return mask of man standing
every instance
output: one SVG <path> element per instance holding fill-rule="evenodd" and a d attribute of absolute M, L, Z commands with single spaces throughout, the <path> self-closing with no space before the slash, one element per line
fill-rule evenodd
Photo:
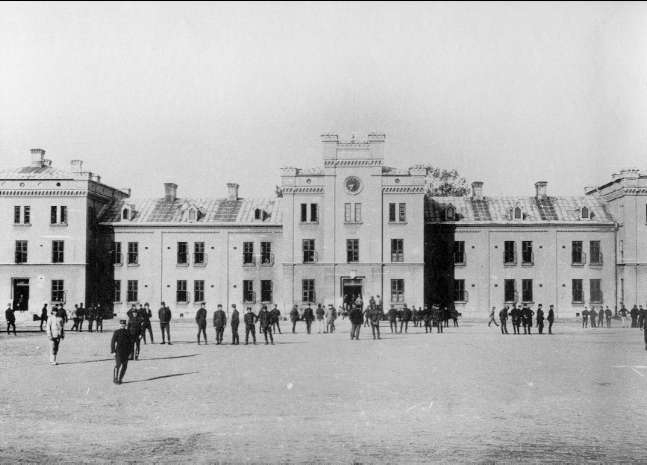
<path fill-rule="evenodd" d="M 538 307 L 536 314 L 536 318 L 538 331 L 539 334 L 543 334 L 544 320 L 544 313 L 542 308 L 542 304 L 539 304 Z"/>
<path fill-rule="evenodd" d="M 376 339 L 377 334 L 377 339 L 381 339 L 380 332 L 380 321 L 382 317 L 382 313 L 380 309 L 374 304 L 369 307 L 369 315 L 371 327 L 372 331 L 373 339 Z"/>
<path fill-rule="evenodd" d="M 507 326 L 508 312 L 508 307 L 506 304 L 501 311 L 499 313 L 499 317 L 501 325 L 501 333 L 504 334 L 508 334 Z"/>
<path fill-rule="evenodd" d="M 251 333 L 253 340 L 253 344 L 256 345 L 256 339 L 255 324 L 257 317 L 252 311 L 251 307 L 247 307 L 247 311 L 244 316 L 244 320 L 246 332 L 245 341 L 245 345 L 248 345 L 249 340 L 249 336 Z"/>
<path fill-rule="evenodd" d="M 223 310 L 221 304 L 217 304 L 217 309 L 214 313 L 213 318 L 213 325 L 215 330 L 216 336 L 216 344 L 219 345 L 222 343 L 224 333 L 224 329 L 226 325 L 227 316 Z M 236 316 L 238 313 L 236 310 Z"/>
<path fill-rule="evenodd" d="M 408 331 L 408 324 L 411 319 L 411 310 L 408 308 L 406 303 L 404 303 L 402 311 L 401 323 L 400 328 L 400 333 L 402 333 L 402 329 L 404 325 L 405 333 L 409 332 Z"/>
<path fill-rule="evenodd" d="M 280 323 L 280 317 L 281 313 L 279 309 L 278 308 L 277 304 L 274 304 L 274 308 L 271 310 L 272 320 L 272 326 L 275 334 L 278 329 L 278 333 L 281 334 Z"/>
<path fill-rule="evenodd" d="M 619 312 L 622 322 L 622 328 L 626 328 L 627 326 L 627 310 L 624 305 L 625 304 L 621 304 L 621 308 Z"/>
<path fill-rule="evenodd" d="M 273 346 L 274 342 L 273 343 L 272 327 L 272 316 L 265 305 L 263 305 L 258 315 L 259 327 L 260 330 L 263 334 L 265 339 L 265 345 L 268 345 L 268 332 L 269 334 L 269 340 Z"/>
<path fill-rule="evenodd" d="M 631 328 L 635 328 L 639 326 L 637 324 L 638 313 L 638 309 L 636 305 L 634 305 L 630 311 L 631 323 Z"/>
<path fill-rule="evenodd" d="M 68 322 L 68 314 L 62 304 L 60 304 L 58 305 L 57 314 L 62 318 L 63 322 L 63 326 L 64 325 Z"/>
<path fill-rule="evenodd" d="M 59 316 L 55 308 L 53 306 L 49 319 L 47 320 L 46 331 L 47 336 L 50 342 L 50 365 L 57 365 L 57 355 L 59 348 L 60 341 L 64 338 L 64 325 L 63 318 Z"/>
<path fill-rule="evenodd" d="M 390 325 L 390 329 L 391 333 L 396 333 L 398 332 L 397 323 L 397 311 L 395 308 L 394 304 L 391 304 L 391 307 L 387 313 Z"/>
<path fill-rule="evenodd" d="M 432 309 L 431 309 L 426 305 L 425 305 L 421 315 L 425 330 L 425 333 L 432 333 L 433 331 L 432 320 L 433 322 L 433 317 L 432 313 L 434 305 L 432 305 Z"/>
<path fill-rule="evenodd" d="M 647 317 L 643 317 L 642 322 L 642 326 L 643 334 L 645 345 L 645 350 L 647 350 Z"/>
<path fill-rule="evenodd" d="M 519 310 L 516 305 L 516 303 L 514 303 L 510 312 L 511 320 L 513 327 L 513 334 L 520 334 L 520 330 L 519 326 L 520 322 L 520 314 Z"/>
<path fill-rule="evenodd" d="M 443 333 L 443 326 L 442 317 L 443 313 L 444 313 L 440 307 L 436 305 L 432 307 L 432 324 L 436 324 L 437 329 L 437 333 Z"/>
<path fill-rule="evenodd" d="M 489 315 L 489 319 L 488 326 L 489 328 L 493 322 L 497 328 L 498 326 L 498 325 L 495 319 L 495 307 L 493 306 Z"/>
<path fill-rule="evenodd" d="M 195 318 L 196 323 L 198 327 L 197 340 L 199 346 L 201 341 L 200 338 L 201 333 L 204 337 L 205 346 L 207 343 L 206 327 L 207 311 L 203 302 L 200 307 L 196 313 Z"/>
<path fill-rule="evenodd" d="M 589 313 L 587 307 L 585 306 L 583 311 L 582 312 L 582 328 L 587 328 L 588 326 L 588 321 Z"/>
<path fill-rule="evenodd" d="M 95 307 L 96 327 L 96 332 L 103 332 L 103 318 L 104 320 L 103 309 L 100 303 L 97 303 Z M 142 332 L 143 334 L 143 329 Z"/>
<path fill-rule="evenodd" d="M 87 309 L 88 330 L 91 334 L 93 331 L 93 324 L 96 317 L 95 308 L 92 304 Z"/>
<path fill-rule="evenodd" d="M 360 307 L 353 305 L 351 309 L 349 317 L 351 324 L 351 340 L 355 339 L 355 341 L 359 339 L 360 330 L 364 319 L 363 317 L 363 313 Z"/>
<path fill-rule="evenodd" d="M 311 334 L 311 326 L 312 322 L 314 319 L 314 313 L 309 303 L 305 310 L 304 308 L 303 318 L 306 324 L 307 332 L 307 334 Z"/>
<path fill-rule="evenodd" d="M 290 313 L 290 317 L 292 324 L 292 333 L 295 333 L 296 322 L 299 320 L 299 313 L 297 305 L 294 305 L 293 308 Z"/>
<path fill-rule="evenodd" d="M 607 327 L 608 328 L 610 328 L 611 323 L 611 319 L 613 315 L 612 311 L 610 310 L 608 306 L 607 306 L 605 310 L 605 316 Z"/>
<path fill-rule="evenodd" d="M 239 320 L 239 313 L 237 309 L 235 304 L 232 304 L 232 313 L 230 321 L 232 334 L 232 345 L 239 345 L 239 336 L 238 332 Z"/>
<path fill-rule="evenodd" d="M 146 332 L 148 331 L 152 345 L 154 342 L 152 328 L 151 320 L 152 316 L 152 312 L 150 306 L 147 301 L 144 305 L 143 311 L 141 316 L 142 318 L 142 334 L 145 345 L 147 343 L 146 336 Z"/>
<path fill-rule="evenodd" d="M 320 334 L 325 331 L 324 330 L 324 321 L 325 311 L 321 303 L 319 303 L 316 310 L 316 317 L 318 330 L 318 334 Z"/>
<path fill-rule="evenodd" d="M 548 327 L 549 333 L 547 334 L 552 334 L 552 326 L 554 322 L 554 305 L 550 305 L 548 314 L 547 319 L 549 323 L 549 329 Z"/>
<path fill-rule="evenodd" d="M 70 331 L 78 331 L 79 325 L 79 316 L 78 318 L 79 312 L 79 306 L 80 305 L 76 304 L 74 305 L 74 309 L 72 312 L 73 325 L 70 329 Z"/>
<path fill-rule="evenodd" d="M 115 366 L 113 370 L 113 383 L 117 384 L 121 384 L 127 368 L 129 356 L 133 345 L 133 343 L 130 338 L 130 334 L 126 328 L 126 320 L 120 320 L 120 328 L 114 332 L 111 341 L 111 354 L 115 353 Z"/>
<path fill-rule="evenodd" d="M 43 328 L 43 324 L 46 324 L 48 317 L 48 313 L 47 304 L 45 303 L 41 311 L 40 324 L 40 330 L 41 332 L 44 331 Z"/>
<path fill-rule="evenodd" d="M 605 327 L 604 326 L 604 320 L 605 314 L 602 306 L 601 305 L 598 314 L 598 326 L 601 328 Z"/>
<path fill-rule="evenodd" d="M 165 302 L 161 302 L 161 306 L 158 312 L 158 316 L 162 335 L 162 343 L 160 344 L 165 344 L 165 332 L 167 337 L 169 346 L 171 344 L 170 329 L 171 313 L 170 308 L 166 306 Z"/>
<path fill-rule="evenodd" d="M 134 311 L 136 312 L 132 312 L 127 324 L 127 328 L 130 336 L 131 344 L 130 360 L 137 360 L 140 352 L 141 330 L 141 322 L 138 316 L 138 312 Z"/>
<path fill-rule="evenodd" d="M 10 334 L 10 330 L 12 326 L 14 335 L 16 335 L 15 312 L 12 307 L 11 303 L 9 303 L 6 310 L 5 311 L 5 315 L 7 326 L 7 334 Z"/>

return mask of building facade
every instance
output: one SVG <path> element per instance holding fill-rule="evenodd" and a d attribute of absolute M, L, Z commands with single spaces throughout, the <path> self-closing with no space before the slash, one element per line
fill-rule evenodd
<path fill-rule="evenodd" d="M 232 304 L 240 306 L 279 305 L 284 312 L 293 305 L 339 304 L 357 297 L 382 299 L 384 307 L 438 303 L 455 307 L 466 316 L 482 316 L 506 303 L 553 304 L 559 316 L 575 316 L 586 306 L 627 306 L 647 301 L 647 292 L 639 286 L 647 277 L 647 256 L 642 247 L 647 226 L 647 176 L 636 170 L 624 170 L 605 185 L 588 189 L 583 197 L 550 196 L 545 182 L 536 182 L 533 195 L 513 197 L 484 196 L 483 182 L 473 182 L 471 194 L 463 197 L 434 197 L 426 194 L 426 169 L 418 165 L 404 170 L 385 165 L 385 135 L 371 133 L 364 141 L 340 141 L 337 135 L 322 135 L 322 165 L 315 168 L 281 168 L 281 185 L 270 199 L 241 199 L 238 184 L 228 183 L 226 195 L 220 198 L 180 197 L 175 183 L 164 184 L 164 195 L 153 199 L 130 198 L 130 192 L 105 185 L 96 175 L 82 170 L 82 161 L 74 160 L 69 171 L 55 169 L 40 149 L 32 149 L 30 166 L 0 171 L 0 210 L 8 229 L 0 257 L 0 291 L 26 320 L 45 303 L 100 303 L 117 314 L 124 314 L 130 305 L 148 302 L 155 308 L 164 300 L 178 316 L 191 317 L 204 301 L 211 310 L 219 303 L 229 309 Z"/>

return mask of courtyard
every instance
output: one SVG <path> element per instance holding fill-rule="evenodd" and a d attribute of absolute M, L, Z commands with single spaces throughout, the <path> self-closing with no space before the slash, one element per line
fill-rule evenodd
<path fill-rule="evenodd" d="M 373 341 L 369 328 L 362 328 L 361 341 L 349 341 L 349 320 L 339 320 L 336 334 L 306 334 L 304 323 L 297 324 L 297 334 L 289 333 L 289 322 L 282 322 L 283 334 L 276 335 L 275 345 L 248 345 L 232 346 L 228 327 L 223 346 L 213 344 L 213 328 L 209 328 L 210 345 L 196 345 L 193 322 L 175 322 L 172 326 L 173 346 L 159 344 L 159 328 L 154 325 L 156 344 L 142 345 L 140 361 L 130 362 L 124 384 L 113 385 L 109 343 L 116 321 L 106 321 L 104 334 L 68 333 L 61 345 L 58 367 L 48 366 L 48 344 L 43 332 L 19 332 L 17 337 L 0 334 L 1 403 L 0 408 L 0 463 L 104 463 L 108 462 L 203 463 L 618 463 L 643 461 L 647 421 L 647 356 L 639 329 L 582 329 L 576 320 L 557 322 L 554 335 L 502 336 L 497 328 L 488 328 L 485 321 L 468 321 L 441 334 L 425 334 L 423 328 L 410 328 L 409 334 L 391 334 L 383 321 L 382 340 Z"/>

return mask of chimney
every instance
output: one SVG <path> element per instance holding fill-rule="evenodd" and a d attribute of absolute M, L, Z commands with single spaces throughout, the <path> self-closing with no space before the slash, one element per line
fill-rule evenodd
<path fill-rule="evenodd" d="M 165 194 L 165 200 L 169 202 L 173 202 L 176 200 L 177 196 L 177 184 L 173 183 L 166 183 L 164 184 Z"/>
<path fill-rule="evenodd" d="M 334 134 L 322 134 L 321 139 L 323 151 L 323 159 L 336 159 L 337 155 L 337 148 L 339 141 L 338 135 Z"/>
<path fill-rule="evenodd" d="M 539 181 L 535 183 L 536 193 L 536 198 L 539 199 L 545 199 L 547 196 L 547 182 L 545 181 Z"/>
<path fill-rule="evenodd" d="M 83 161 L 78 159 L 76 159 L 70 161 L 71 169 L 72 173 L 78 174 L 82 173 Z"/>
<path fill-rule="evenodd" d="M 485 184 L 481 181 L 475 181 L 471 183 L 472 189 L 472 199 L 475 200 L 483 200 L 483 184 Z"/>
<path fill-rule="evenodd" d="M 45 153 L 44 149 L 37 148 L 33 148 L 30 150 L 31 154 L 31 166 L 40 167 L 42 167 Z"/>
<path fill-rule="evenodd" d="M 371 148 L 371 152 L 372 158 L 377 159 L 384 159 L 384 148 L 385 138 L 386 138 L 385 134 L 377 133 L 369 133 L 368 136 L 368 143 Z"/>
<path fill-rule="evenodd" d="M 240 184 L 234 183 L 227 183 L 226 186 L 227 186 L 228 194 L 227 199 L 230 201 L 235 201 L 239 199 L 238 195 L 239 185 Z"/>

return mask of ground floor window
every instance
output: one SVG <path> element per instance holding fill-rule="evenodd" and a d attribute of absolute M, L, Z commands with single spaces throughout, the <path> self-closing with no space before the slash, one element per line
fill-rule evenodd
<path fill-rule="evenodd" d="M 391 302 L 396 303 L 404 303 L 404 279 L 391 279 Z"/>
<path fill-rule="evenodd" d="M 194 302 L 204 302 L 204 280 L 195 280 L 194 283 Z"/>
<path fill-rule="evenodd" d="M 590 303 L 603 303 L 603 297 L 601 287 L 601 279 L 590 279 Z"/>
<path fill-rule="evenodd" d="M 461 302 L 467 302 L 467 293 L 465 289 L 465 280 L 461 279 L 456 279 L 458 280 L 454 280 L 454 301 Z"/>
<path fill-rule="evenodd" d="M 246 303 L 254 303 L 255 301 L 255 297 L 253 285 L 253 281 L 251 280 L 243 280 L 243 302 Z"/>
<path fill-rule="evenodd" d="M 572 279 L 572 303 L 583 303 L 584 301 L 582 279 Z"/>
<path fill-rule="evenodd" d="M 504 282 L 504 301 L 510 303 L 515 302 L 516 300 L 515 295 L 516 297 L 515 280 L 513 279 L 505 279 Z"/>
<path fill-rule="evenodd" d="M 272 302 L 273 298 L 272 293 L 273 288 L 271 280 L 261 280 L 261 302 Z"/>
<path fill-rule="evenodd" d="M 51 302 L 65 302 L 64 280 L 52 280 L 51 285 Z"/>
<path fill-rule="evenodd" d="M 531 279 L 523 279 L 522 282 L 522 302 L 533 302 L 533 280 Z"/>
<path fill-rule="evenodd" d="M 127 301 L 130 302 L 137 302 L 138 300 L 138 281 L 136 280 L 128 280 L 127 287 Z"/>
<path fill-rule="evenodd" d="M 114 280 L 113 283 L 113 302 L 121 302 L 121 280 Z"/>
<path fill-rule="evenodd" d="M 315 301 L 315 283 L 314 279 L 303 279 L 302 282 L 302 301 L 307 303 L 311 303 Z"/>
<path fill-rule="evenodd" d="M 176 293 L 176 302 L 178 302 L 183 303 L 188 301 L 187 285 L 187 281 L 185 280 L 177 280 Z"/>

